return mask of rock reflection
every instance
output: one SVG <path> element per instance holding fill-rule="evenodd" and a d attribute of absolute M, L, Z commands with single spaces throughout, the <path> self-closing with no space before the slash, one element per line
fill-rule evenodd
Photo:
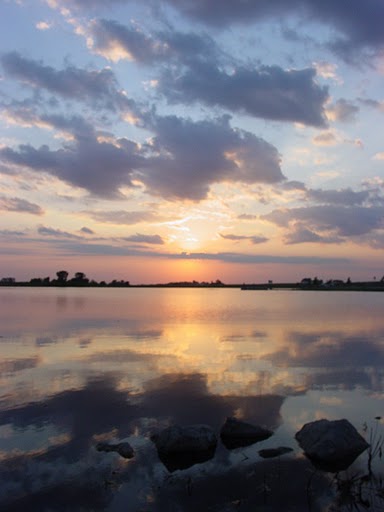
<path fill-rule="evenodd" d="M 157 418 L 170 419 L 175 423 L 183 424 L 204 423 L 209 425 L 218 431 L 227 417 L 235 416 L 266 427 L 273 430 L 282 423 L 280 409 L 284 401 L 284 397 L 276 395 L 244 396 L 214 395 L 208 389 L 206 375 L 195 373 L 197 374 L 170 374 L 151 380 L 146 384 L 141 405 L 146 416 L 151 415 Z"/>

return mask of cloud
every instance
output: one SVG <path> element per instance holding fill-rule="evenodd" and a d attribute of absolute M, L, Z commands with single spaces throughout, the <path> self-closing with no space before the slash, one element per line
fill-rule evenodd
<path fill-rule="evenodd" d="M 122 238 L 125 241 L 141 243 L 149 244 L 162 245 L 164 244 L 164 241 L 162 237 L 158 235 L 149 235 L 141 234 L 137 233 L 137 234 Z"/>
<path fill-rule="evenodd" d="M 0 230 L 0 235 L 3 236 L 7 236 L 16 237 L 23 236 L 27 233 L 23 231 L 10 230 L 6 229 L 4 230 Z"/>
<path fill-rule="evenodd" d="M 26 58 L 16 52 L 5 53 L 0 59 L 5 72 L 10 76 L 35 89 L 44 89 L 63 98 L 89 102 L 94 106 L 102 107 L 111 110 L 130 110 L 134 105 L 118 88 L 117 80 L 112 70 L 105 68 L 101 70 L 87 70 L 73 66 L 68 66 L 62 70 L 58 70 L 41 62 Z"/>
<path fill-rule="evenodd" d="M 92 255 L 115 256 L 136 257 L 174 261 L 215 261 L 227 263 L 250 264 L 280 264 L 302 265 L 306 264 L 319 265 L 345 264 L 351 261 L 347 258 L 342 257 L 304 256 L 300 255 L 282 256 L 278 256 L 271 254 L 263 254 L 232 252 L 218 252 L 214 253 L 206 252 L 188 252 L 175 253 L 155 251 L 144 248 L 137 245 L 129 246 L 118 245 L 124 239 L 115 239 L 108 243 L 91 243 L 87 240 L 72 234 L 51 228 L 45 228 L 41 234 L 47 236 L 46 240 L 41 239 L 38 241 L 55 248 L 56 252 L 65 254 L 74 253 L 79 256 L 84 255 L 88 256 Z M 36 239 L 26 240 L 36 242 Z"/>
<path fill-rule="evenodd" d="M 132 186 L 131 176 L 134 168 L 140 166 L 143 160 L 139 153 L 138 147 L 135 143 L 125 139 L 121 139 L 115 143 L 107 142 L 99 142 L 95 136 L 80 137 L 71 144 L 57 150 L 51 150 L 45 145 L 37 149 L 29 145 L 20 145 L 17 151 L 8 147 L 0 148 L 0 154 L 4 161 L 19 167 L 50 174 L 76 187 L 83 188 L 96 195 L 104 197 L 115 198 L 121 196 L 118 189 L 123 185 Z"/>
<path fill-rule="evenodd" d="M 248 132 L 231 128 L 228 116 L 206 121 L 194 121 L 173 116 L 163 117 L 151 114 L 143 117 L 146 129 L 155 134 L 150 142 L 142 145 L 124 138 L 103 137 L 98 135 L 90 124 L 77 115 L 68 118 L 58 115 L 45 116 L 44 120 L 55 127 L 72 133 L 74 139 L 58 150 L 52 150 L 46 145 L 37 149 L 29 145 L 20 145 L 17 150 L 9 147 L 0 148 L 0 157 L 9 164 L 22 169 L 29 169 L 39 173 L 44 172 L 54 176 L 76 187 L 82 188 L 97 196 L 112 199 L 122 197 L 120 187 L 135 187 L 133 180 L 142 182 L 149 193 L 166 198 L 190 199 L 196 201 L 206 198 L 212 184 L 223 182 L 262 183 L 275 183 L 284 179 L 280 166 L 280 156 L 276 148 L 264 140 Z"/>
<path fill-rule="evenodd" d="M 226 60 L 213 40 L 205 34 L 183 33 L 171 30 L 159 32 L 152 37 L 146 35 L 136 27 L 128 27 L 111 20 L 96 20 L 91 25 L 91 45 L 94 51 L 113 61 L 125 58 L 149 65 L 162 64 L 162 71 L 157 84 L 157 91 L 161 92 L 170 103 L 181 103 L 202 102 L 211 106 L 219 106 L 233 112 L 242 112 L 252 116 L 275 120 L 296 122 L 323 127 L 325 120 L 323 107 L 328 97 L 327 89 L 316 84 L 314 80 L 316 73 L 314 69 L 294 70 L 284 70 L 277 66 L 255 68 L 250 66 L 238 65 L 231 74 L 224 71 L 221 66 Z"/>
<path fill-rule="evenodd" d="M 130 2 L 130 0 L 109 0 L 106 3 L 105 0 L 66 0 L 65 4 L 66 4 L 67 8 L 87 10 L 96 8 L 101 9 L 99 8 L 104 8 L 109 11 L 114 4 L 116 5 Z M 47 0 L 48 5 L 52 8 L 61 8 L 61 4 L 60 0 Z"/>
<path fill-rule="evenodd" d="M 350 206 L 361 205 L 370 198 L 370 190 L 354 191 L 350 188 L 345 189 L 334 190 L 312 189 L 308 189 L 306 193 L 306 198 L 310 201 L 318 203 Z"/>
<path fill-rule="evenodd" d="M 311 0 L 292 0 L 288 2 L 281 0 L 271 0 L 267 2 L 234 2 L 230 0 L 210 0 L 206 1 L 186 0 L 167 0 L 167 3 L 184 15 L 207 25 L 224 28 L 237 23 L 249 24 L 272 19 L 283 19 L 284 15 L 297 15 L 301 21 L 307 20 L 320 22 L 334 29 L 335 37 L 332 42 L 333 48 L 347 60 L 356 56 L 356 52 L 367 48 L 377 50 L 384 45 L 384 35 L 381 22 L 384 16 L 384 4 L 379 0 L 367 0 L 363 3 L 359 0 L 342 0 L 338 2 Z"/>
<path fill-rule="evenodd" d="M 159 82 L 158 88 L 171 103 L 185 103 L 202 102 L 210 106 L 219 106 L 234 112 L 239 112 L 264 119 L 293 122 L 316 126 L 325 126 L 324 105 L 328 98 L 328 91 L 326 87 L 321 87 L 315 83 L 315 69 L 291 70 L 287 71 L 277 66 L 263 66 L 257 69 L 242 66 L 238 66 L 233 73 L 228 74 L 211 61 L 201 62 L 195 62 L 183 74 L 177 69 L 174 73 L 164 72 Z"/>
<path fill-rule="evenodd" d="M 372 108 L 381 112 L 383 112 L 384 110 L 384 102 L 380 101 L 382 102 L 373 99 L 367 98 L 358 98 L 359 103 L 370 108 Z"/>
<path fill-rule="evenodd" d="M 48 23 L 50 22 L 43 21 L 39 21 L 41 22 L 37 22 L 35 26 L 36 26 L 37 29 L 42 31 L 49 30 L 51 27 L 52 29 L 52 24 Z"/>
<path fill-rule="evenodd" d="M 86 227 L 82 227 L 80 231 L 85 234 L 88 235 L 92 235 L 96 233 L 91 229 Z"/>
<path fill-rule="evenodd" d="M 310 264 L 329 265 L 333 263 L 346 263 L 350 260 L 346 258 L 330 257 L 304 256 L 287 256 L 265 255 L 225 252 L 218 253 L 182 253 L 178 255 L 167 255 L 172 259 L 183 259 L 221 261 L 230 263 L 249 264 L 290 264 L 297 265 Z"/>
<path fill-rule="evenodd" d="M 220 234 L 220 235 L 223 239 L 235 241 L 248 240 L 252 242 L 250 243 L 257 245 L 265 242 L 269 239 L 265 237 L 260 235 L 247 236 L 243 235 L 227 234 Z"/>
<path fill-rule="evenodd" d="M 334 205 L 322 205 L 320 206 L 315 206 L 287 209 L 277 209 L 268 214 L 262 216 L 261 218 L 282 227 L 288 228 L 297 221 L 306 227 L 311 231 L 335 235 L 339 237 L 348 237 L 359 236 L 384 227 L 384 207 L 373 207 Z"/>
<path fill-rule="evenodd" d="M 306 189 L 306 187 L 304 183 L 299 181 L 294 180 L 290 180 L 290 181 L 283 182 L 281 186 L 284 190 L 291 191 L 305 191 Z"/>
<path fill-rule="evenodd" d="M 136 27 L 127 27 L 113 20 L 108 20 L 102 19 L 93 21 L 90 26 L 91 40 L 89 44 L 95 53 L 97 53 L 115 62 L 121 59 L 125 59 L 138 61 L 146 63 L 152 63 L 155 59 L 160 57 L 166 52 L 166 48 L 162 45 L 158 45 L 155 40 L 147 36 Z"/>
<path fill-rule="evenodd" d="M 228 117 L 224 116 L 215 120 L 193 121 L 174 116 L 153 118 L 153 127 L 157 134 L 152 140 L 148 150 L 152 151 L 152 156 L 147 158 L 145 166 L 140 172 L 140 179 L 151 193 L 167 198 L 190 199 L 197 201 L 206 198 L 212 184 L 221 182 L 262 183 L 276 183 L 284 179 L 280 166 L 280 157 L 276 148 L 262 139 L 248 132 L 231 128 Z"/>
<path fill-rule="evenodd" d="M 312 140 L 312 141 L 315 145 L 322 146 L 332 146 L 337 144 L 338 140 L 334 134 L 333 132 L 327 131 L 328 132 L 323 132 L 315 136 Z"/>
<path fill-rule="evenodd" d="M 333 121 L 337 121 L 346 122 L 355 121 L 356 115 L 359 111 L 359 107 L 348 101 L 344 99 L 339 99 L 333 104 L 327 107 L 327 118 Z"/>
<path fill-rule="evenodd" d="M 239 216 L 238 214 L 238 219 L 243 220 L 244 220 L 248 221 L 257 219 L 257 215 L 251 214 L 240 214 Z"/>
<path fill-rule="evenodd" d="M 123 25 L 113 20 L 99 19 L 92 22 L 90 26 L 91 39 L 90 44 L 93 51 L 111 60 L 116 61 L 123 59 L 133 60 L 142 64 L 151 65 L 174 62 L 188 63 L 202 57 L 207 58 L 213 58 L 218 52 L 215 42 L 207 34 L 183 33 L 171 30 L 156 33 L 152 36 L 148 36 L 136 26 L 129 26 Z"/>
<path fill-rule="evenodd" d="M 41 207 L 24 199 L 15 197 L 11 198 L 10 197 L 0 196 L 0 210 L 4 211 L 24 213 L 27 213 L 35 215 L 43 215 L 44 211 Z"/>
<path fill-rule="evenodd" d="M 38 232 L 40 235 L 47 236 L 55 238 L 76 239 L 80 239 L 82 238 L 78 236 L 68 232 L 48 227 L 41 226 L 38 228 Z"/>
<path fill-rule="evenodd" d="M 289 245 L 305 243 L 317 243 L 321 244 L 328 243 L 333 244 L 342 243 L 345 241 L 341 237 L 333 236 L 321 236 L 313 231 L 312 231 L 299 223 L 296 223 L 292 231 L 287 234 L 284 238 L 285 243 Z"/>
<path fill-rule="evenodd" d="M 111 223 L 115 224 L 132 225 L 144 222 L 160 222 L 164 220 L 164 218 L 160 217 L 156 214 L 150 211 L 133 211 L 119 210 L 117 211 L 93 211 L 85 212 L 88 214 L 95 220 L 99 222 Z"/>

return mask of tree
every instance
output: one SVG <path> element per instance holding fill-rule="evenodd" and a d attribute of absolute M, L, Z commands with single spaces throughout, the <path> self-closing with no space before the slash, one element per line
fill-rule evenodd
<path fill-rule="evenodd" d="M 68 276 L 68 272 L 64 270 L 62 270 L 57 272 L 56 273 L 57 277 L 59 282 L 62 283 L 66 283 Z"/>

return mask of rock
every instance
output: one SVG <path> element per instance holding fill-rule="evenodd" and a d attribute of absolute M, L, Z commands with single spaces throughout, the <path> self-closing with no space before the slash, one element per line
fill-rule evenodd
<path fill-rule="evenodd" d="M 99 451 L 109 452 L 113 451 L 118 453 L 121 456 L 127 459 L 134 457 L 134 451 L 131 445 L 127 442 L 123 442 L 115 444 L 112 444 L 104 442 L 101 442 L 96 445 L 96 449 Z"/>
<path fill-rule="evenodd" d="M 296 433 L 295 437 L 307 456 L 313 463 L 317 467 L 326 471 L 337 472 L 348 468 L 352 463 L 369 445 L 348 420 L 344 419 L 333 421 L 323 419 L 317 421 L 311 422 L 304 425 L 301 430 Z"/>
<path fill-rule="evenodd" d="M 280 447 L 263 449 L 258 451 L 258 454 L 263 458 L 273 458 L 290 452 L 294 449 L 287 447 L 282 446 Z"/>
<path fill-rule="evenodd" d="M 235 418 L 227 418 L 227 419 L 221 430 L 220 434 L 223 444 L 229 449 L 246 446 L 266 439 L 273 435 L 273 432 L 262 427 L 250 424 L 239 420 Z"/>
<path fill-rule="evenodd" d="M 170 471 L 187 468 L 197 463 L 205 462 L 213 457 L 217 443 L 217 438 L 213 430 L 208 425 L 200 425 L 180 426 L 171 426 L 152 436 L 151 439 L 154 443 L 158 452 L 159 458 Z"/>

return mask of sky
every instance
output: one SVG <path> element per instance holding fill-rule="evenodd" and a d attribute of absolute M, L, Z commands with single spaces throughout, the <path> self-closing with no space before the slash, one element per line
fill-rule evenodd
<path fill-rule="evenodd" d="M 230 283 L 291 282 L 307 277 L 371 280 L 384 276 L 384 142 L 382 129 L 384 118 L 384 1 L 378 0 L 174 0 L 0 0 L 0 276 L 23 280 L 56 275 L 56 271 L 83 272 L 92 280 L 124 279 L 136 284 L 192 280 Z"/>

